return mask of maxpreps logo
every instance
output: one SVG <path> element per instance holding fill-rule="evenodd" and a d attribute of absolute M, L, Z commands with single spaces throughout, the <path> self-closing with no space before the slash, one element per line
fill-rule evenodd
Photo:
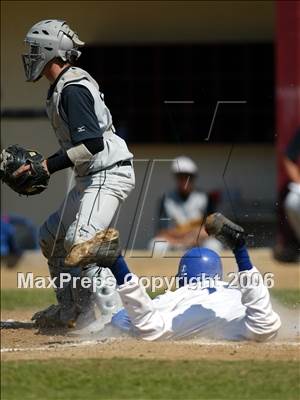
<path fill-rule="evenodd" d="M 59 277 L 52 277 L 36 276 L 31 272 L 26 273 L 18 272 L 17 275 L 17 289 L 49 289 L 51 288 L 55 290 L 64 288 L 69 283 L 73 289 L 77 289 L 79 285 L 84 289 L 90 289 L 94 293 L 104 286 L 108 285 L 115 288 L 115 278 L 112 276 L 108 276 L 104 278 L 97 276 L 91 277 L 87 277 L 71 276 L 70 273 L 61 273 Z"/>

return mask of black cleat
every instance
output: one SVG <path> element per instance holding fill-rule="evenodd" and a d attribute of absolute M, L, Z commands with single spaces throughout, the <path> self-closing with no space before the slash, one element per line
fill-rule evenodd
<path fill-rule="evenodd" d="M 224 245 L 228 247 L 232 250 L 234 250 L 245 245 L 246 242 L 244 229 L 240 226 L 234 223 L 225 217 L 220 213 L 215 213 L 208 216 L 206 220 L 205 226 L 206 232 L 210 235 L 215 237 Z"/>

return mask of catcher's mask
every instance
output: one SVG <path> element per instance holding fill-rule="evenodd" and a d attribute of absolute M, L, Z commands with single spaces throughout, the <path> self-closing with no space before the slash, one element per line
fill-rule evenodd
<path fill-rule="evenodd" d="M 76 33 L 62 20 L 44 20 L 37 23 L 30 29 L 25 38 L 26 51 L 22 56 L 26 79 L 28 81 L 34 82 L 40 78 L 47 63 L 55 58 L 59 58 L 66 62 L 73 63 L 82 53 L 77 49 L 85 44 L 81 41 L 80 41 Z"/>
<path fill-rule="evenodd" d="M 222 279 L 223 271 L 221 259 L 219 255 L 215 252 L 207 248 L 201 247 L 196 247 L 187 251 L 183 256 L 180 261 L 177 275 L 175 276 L 179 278 L 179 285 L 181 288 L 184 284 L 189 282 L 193 278 L 201 280 L 203 277 L 208 278 L 215 278 Z"/>

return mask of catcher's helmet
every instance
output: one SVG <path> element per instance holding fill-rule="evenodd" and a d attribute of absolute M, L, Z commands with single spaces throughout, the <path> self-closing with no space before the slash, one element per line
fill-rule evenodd
<path fill-rule="evenodd" d="M 183 256 L 180 261 L 178 271 L 176 277 L 180 278 L 179 281 L 179 286 L 182 287 L 186 283 L 187 283 L 193 278 L 198 278 L 200 279 L 204 277 L 210 278 L 214 278 L 217 276 L 220 280 L 223 274 L 222 263 L 220 258 L 218 254 L 212 250 L 202 247 L 196 247 L 187 251 Z"/>
<path fill-rule="evenodd" d="M 78 48 L 84 45 L 84 42 L 80 41 L 76 33 L 62 20 L 43 20 L 32 26 L 25 38 L 25 44 L 27 47 L 27 53 L 22 55 L 25 73 L 27 81 L 37 81 L 41 76 L 44 68 L 48 62 L 55 58 L 60 58 L 64 61 L 72 62 L 77 59 L 78 59 L 81 54 Z"/>

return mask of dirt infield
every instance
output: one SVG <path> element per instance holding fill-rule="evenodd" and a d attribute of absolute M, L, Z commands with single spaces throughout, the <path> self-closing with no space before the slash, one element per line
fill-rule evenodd
<path fill-rule="evenodd" d="M 23 327 L 21 323 L 16 329 L 1 329 L 1 352 L 2 360 L 13 360 L 63 358 L 111 358 L 115 357 L 134 358 L 179 360 L 186 359 L 200 359 L 241 360 L 245 359 L 268 360 L 300 360 L 300 339 L 295 333 L 291 334 L 283 329 L 283 334 L 274 342 L 267 343 L 229 342 L 187 341 L 147 343 L 139 340 L 124 338 L 101 338 L 96 336 L 80 337 L 80 338 L 55 332 L 40 333 L 33 327 L 28 324 Z M 300 268 L 294 264 L 289 266 L 272 261 L 269 250 L 256 250 L 251 253 L 255 264 L 263 272 L 273 272 L 275 279 L 275 288 L 299 288 Z M 143 258 L 143 253 L 135 253 L 135 257 L 128 259 L 133 271 L 140 275 L 161 275 L 168 276 L 174 274 L 178 262 L 176 258 L 157 259 L 153 258 Z M 1 288 L 16 288 L 16 271 L 31 272 L 36 276 L 47 276 L 47 267 L 45 261 L 39 253 L 35 254 L 28 253 L 16 269 L 1 268 Z M 37 309 L 27 310 L 2 310 L 1 321 L 9 320 L 29 322 L 32 314 Z M 298 311 L 288 311 L 278 304 L 280 314 L 284 314 L 284 327 L 300 320 Z M 234 270 L 234 263 L 229 253 L 224 253 L 223 263 L 226 272 Z"/>
<path fill-rule="evenodd" d="M 300 344 L 282 343 L 255 344 L 247 343 L 206 343 L 176 342 L 161 343 L 163 342 L 150 343 L 132 339 L 118 339 L 75 341 L 58 340 L 51 337 L 47 344 L 45 344 L 20 348 L 20 350 L 2 352 L 1 357 L 3 361 L 12 360 L 22 360 L 68 358 L 74 359 L 89 358 L 100 358 L 105 359 L 118 358 L 122 358 L 172 360 L 236 360 L 290 360 L 299 361 L 300 357 L 299 354 Z"/>

